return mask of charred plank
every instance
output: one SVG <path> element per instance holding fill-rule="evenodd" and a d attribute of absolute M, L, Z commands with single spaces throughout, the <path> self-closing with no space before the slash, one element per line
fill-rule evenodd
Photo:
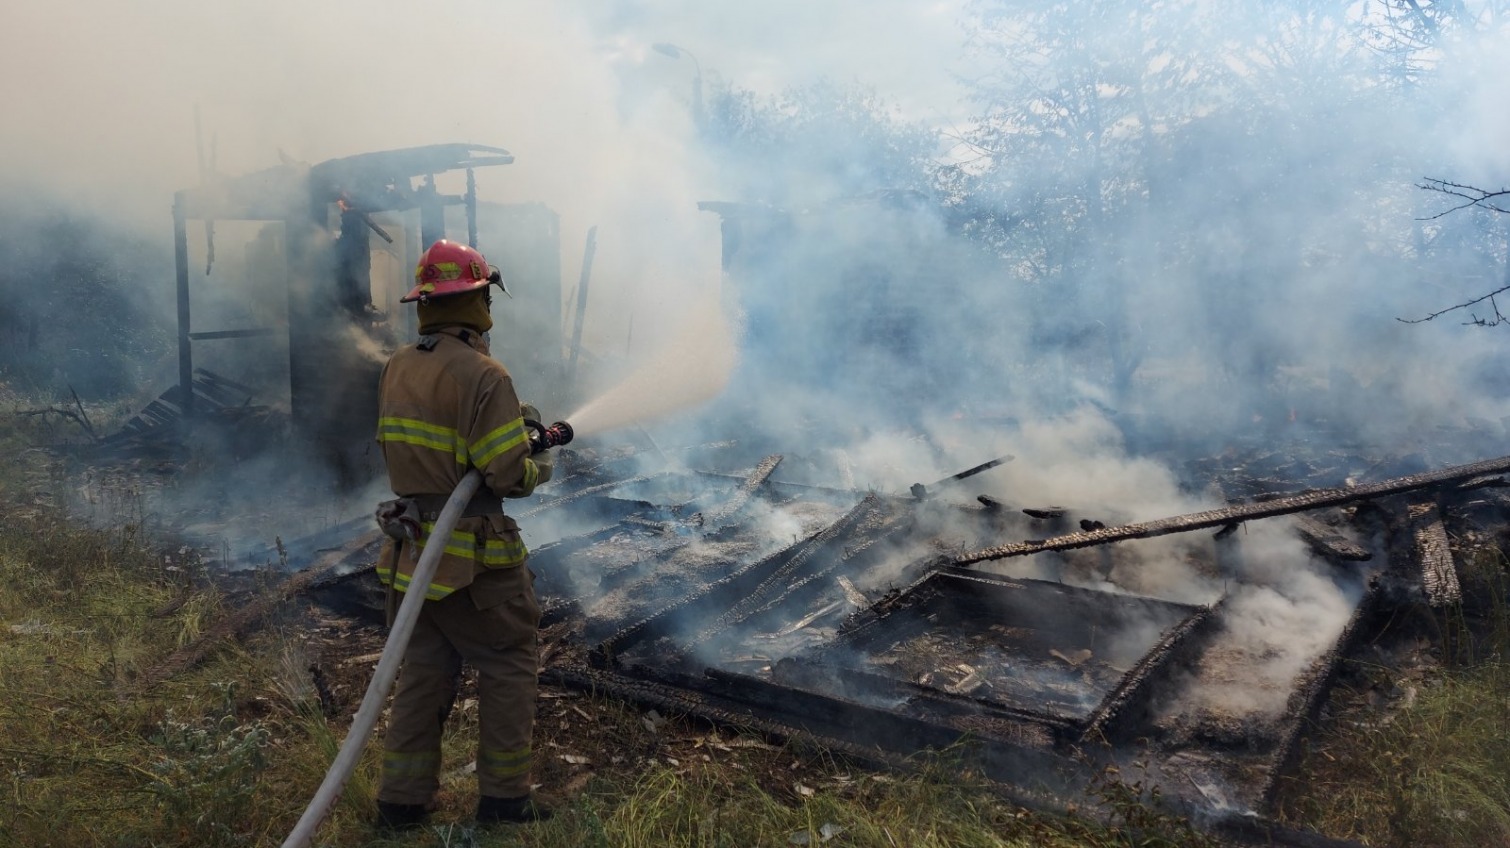
<path fill-rule="evenodd" d="M 707 518 L 707 523 L 711 526 L 717 526 L 726 523 L 740 512 L 746 505 L 751 497 L 769 478 L 784 457 L 780 454 L 774 454 L 764 458 L 744 481 L 729 500 Z"/>
<path fill-rule="evenodd" d="M 1295 531 L 1316 554 L 1331 560 L 1357 562 L 1370 561 L 1373 556 L 1372 552 L 1348 539 L 1336 530 L 1316 520 L 1306 516 L 1297 516 L 1295 520 Z"/>
<path fill-rule="evenodd" d="M 1294 513 L 1436 487 L 1480 476 L 1510 471 L 1510 456 L 1352 487 L 1312 490 L 1263 502 L 1245 504 L 1151 521 L 1083 531 L 1054 538 L 1001 545 L 960 555 L 953 561 L 958 565 L 968 565 L 990 560 L 1027 555 L 1053 550 L 1068 550 L 1134 539 L 1149 538 Z"/>

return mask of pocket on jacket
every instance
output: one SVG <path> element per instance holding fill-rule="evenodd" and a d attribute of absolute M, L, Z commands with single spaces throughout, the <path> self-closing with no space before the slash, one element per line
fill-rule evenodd
<path fill-rule="evenodd" d="M 483 569 L 474 578 L 470 588 L 473 602 L 476 609 L 481 610 L 491 609 L 507 602 L 531 589 L 533 582 L 533 577 L 526 565 Z"/>

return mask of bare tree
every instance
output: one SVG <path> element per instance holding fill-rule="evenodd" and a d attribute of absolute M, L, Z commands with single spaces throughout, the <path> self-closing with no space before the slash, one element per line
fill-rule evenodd
<path fill-rule="evenodd" d="M 1424 190 L 1442 194 L 1453 199 L 1449 207 L 1419 220 L 1434 221 L 1460 211 L 1474 208 L 1510 215 L 1510 188 L 1491 190 L 1437 178 L 1426 178 L 1417 186 Z M 1469 310 L 1470 319 L 1463 323 L 1473 326 L 1492 327 L 1506 323 L 1508 317 L 1502 313 L 1498 301 L 1500 296 L 1510 291 L 1510 244 L 1507 244 L 1505 284 L 1487 293 L 1414 319 L 1397 318 L 1405 324 L 1423 323 L 1450 313 Z M 1482 317 L 1472 309 L 1486 305 L 1490 311 L 1489 317 Z"/>

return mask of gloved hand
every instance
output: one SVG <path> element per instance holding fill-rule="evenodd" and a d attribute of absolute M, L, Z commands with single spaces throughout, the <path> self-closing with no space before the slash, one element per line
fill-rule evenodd
<path fill-rule="evenodd" d="M 545 450 L 530 457 L 537 467 L 538 473 L 536 486 L 546 483 L 552 478 L 554 465 L 554 458 L 552 450 Z"/>
<path fill-rule="evenodd" d="M 525 420 L 543 424 L 543 419 L 538 409 L 534 405 L 527 403 L 521 403 L 521 415 Z"/>
<path fill-rule="evenodd" d="M 384 534 L 398 541 L 418 541 L 421 535 L 421 518 L 419 508 L 412 499 L 400 498 L 382 502 L 378 506 L 375 513 L 376 520 Z"/>

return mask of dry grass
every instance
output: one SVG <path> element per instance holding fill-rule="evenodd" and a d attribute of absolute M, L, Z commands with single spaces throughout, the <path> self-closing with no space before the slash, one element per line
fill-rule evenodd
<path fill-rule="evenodd" d="M 1306 785 L 1285 803 L 1289 815 L 1300 823 L 1337 835 L 1348 835 L 1378 846 L 1477 846 L 1510 844 L 1510 616 L 1505 603 L 1509 586 L 1504 555 L 1486 549 L 1468 560 L 1462 573 L 1466 594 L 1478 607 L 1469 614 L 1460 608 L 1442 611 L 1433 625 L 1442 645 L 1440 663 L 1422 672 L 1376 665 L 1360 667 L 1357 688 L 1399 693 L 1396 702 L 1385 710 L 1339 706 L 1340 719 L 1317 739 L 1302 773 Z M 1350 693 L 1341 688 L 1334 699 L 1334 706 L 1347 701 Z"/>

